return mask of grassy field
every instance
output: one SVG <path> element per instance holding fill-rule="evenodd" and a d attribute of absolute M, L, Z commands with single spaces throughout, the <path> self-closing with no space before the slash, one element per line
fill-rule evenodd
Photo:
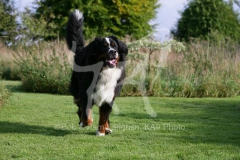
<path fill-rule="evenodd" d="M 103 137 L 99 137 L 95 136 L 98 118 L 98 108 L 94 106 L 94 126 L 82 129 L 78 127 L 78 118 L 75 112 L 77 109 L 73 104 L 71 96 L 63 96 L 47 94 L 39 94 L 25 93 L 20 91 L 18 86 L 20 82 L 4 82 L 13 92 L 12 97 L 5 107 L 0 108 L 0 159 L 42 159 L 46 160 L 61 159 L 154 159 L 168 159 L 172 160 L 177 159 L 240 159 L 240 97 L 219 99 L 213 98 L 192 99 L 176 98 L 159 98 L 149 97 L 151 105 L 157 114 L 157 118 L 151 118 L 144 109 L 144 104 L 141 97 L 125 97 L 117 98 L 116 101 L 118 108 L 114 108 L 110 118 L 113 131 L 113 134 Z"/>

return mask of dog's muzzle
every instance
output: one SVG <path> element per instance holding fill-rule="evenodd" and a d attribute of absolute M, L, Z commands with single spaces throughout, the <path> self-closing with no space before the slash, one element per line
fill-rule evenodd
<path fill-rule="evenodd" d="M 111 49 L 108 51 L 108 56 L 110 57 L 106 60 L 109 67 L 112 68 L 116 67 L 118 60 L 118 54 L 116 50 L 115 49 Z"/>

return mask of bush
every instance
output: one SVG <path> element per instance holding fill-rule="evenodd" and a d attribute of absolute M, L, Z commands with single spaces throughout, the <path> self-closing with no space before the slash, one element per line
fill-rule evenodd
<path fill-rule="evenodd" d="M 128 45 L 129 49 L 128 61 L 126 67 L 126 77 L 124 85 L 122 89 L 121 96 L 144 96 L 179 97 L 230 97 L 239 95 L 240 81 L 240 52 L 238 44 L 233 43 L 224 39 L 221 39 L 211 42 L 194 39 L 189 43 L 184 46 L 180 43 L 176 41 L 168 42 L 162 44 L 148 39 L 144 39 L 134 42 Z M 24 52 L 16 53 L 16 61 L 19 66 L 21 76 L 24 90 L 34 92 L 54 93 L 63 94 L 68 94 L 68 87 L 72 70 L 69 56 L 72 56 L 68 50 L 64 42 L 54 42 L 50 43 L 42 43 L 32 47 L 26 47 Z"/>
<path fill-rule="evenodd" d="M 2 79 L 9 80 L 19 80 L 21 79 L 19 73 L 19 68 L 15 65 L 13 61 L 9 60 L 11 61 L 2 61 L 4 60 L 0 61 L 0 74 Z"/>
<path fill-rule="evenodd" d="M 10 96 L 10 92 L 4 85 L 0 83 L 0 107 L 5 103 L 3 102 L 7 102 L 6 101 Z"/>
<path fill-rule="evenodd" d="M 179 53 L 173 50 L 173 52 L 169 52 L 166 48 L 170 48 L 172 45 L 176 49 L 182 46 L 178 43 L 174 43 L 171 45 L 167 45 L 161 50 L 159 49 L 154 52 L 150 52 L 155 48 L 148 47 L 149 42 L 145 41 L 133 42 L 140 44 L 144 48 L 137 48 L 129 45 L 131 49 L 135 48 L 134 54 L 129 54 L 128 58 L 129 60 L 127 68 L 127 75 L 126 84 L 123 88 L 122 96 L 137 95 L 159 96 L 170 97 L 230 97 L 239 95 L 240 91 L 240 62 L 239 64 L 240 54 L 239 45 L 222 39 L 218 41 L 202 41 L 194 38 L 191 43 L 185 44 L 185 50 L 183 50 Z"/>
<path fill-rule="evenodd" d="M 66 51 L 65 44 L 63 45 L 62 43 L 58 44 L 57 42 L 47 43 L 43 42 L 31 47 L 25 47 L 25 53 L 16 53 L 15 58 L 16 56 L 16 62 L 20 68 L 20 73 L 22 81 L 22 86 L 23 90 L 30 92 L 47 93 L 68 94 L 68 89 L 71 73 L 71 66 L 69 62 L 69 56 L 66 55 Z"/>
<path fill-rule="evenodd" d="M 0 79 L 11 80 L 20 80 L 19 71 L 18 67 L 16 65 L 13 60 L 14 58 L 12 54 L 14 51 L 4 44 L 0 42 L 0 51 L 1 55 L 0 60 Z"/>
<path fill-rule="evenodd" d="M 121 96 L 164 96 L 161 84 L 164 83 L 164 79 L 161 77 L 165 68 L 165 62 L 168 55 L 174 48 L 178 52 L 186 48 L 180 43 L 174 40 L 169 42 L 160 43 L 155 41 L 148 37 L 128 44 L 129 51 L 127 67 L 126 66 L 127 77 L 124 84 L 121 94 Z"/>
<path fill-rule="evenodd" d="M 186 45 L 186 51 L 181 53 L 182 57 L 175 61 L 170 67 L 172 74 L 176 76 L 175 82 L 173 83 L 178 84 L 173 87 L 171 82 L 168 86 L 172 88 L 172 96 L 185 97 L 228 97 L 235 96 L 239 95 L 240 81 L 239 82 L 240 74 L 240 64 L 238 63 L 240 56 L 240 51 L 238 45 L 230 42 L 222 41 L 215 42 L 201 41 L 198 40 Z M 170 83 L 174 78 L 169 77 Z"/>

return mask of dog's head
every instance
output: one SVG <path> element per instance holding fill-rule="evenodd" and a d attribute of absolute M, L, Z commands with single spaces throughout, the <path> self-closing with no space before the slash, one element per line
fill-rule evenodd
<path fill-rule="evenodd" d="M 104 64 L 104 67 L 113 68 L 117 67 L 118 66 L 118 62 L 123 61 L 125 61 L 125 58 L 128 53 L 128 51 L 127 47 L 123 42 L 119 40 L 114 36 L 110 36 L 110 37 L 103 38 L 99 37 L 95 38 L 95 40 L 89 44 L 88 48 L 91 50 L 91 54 L 93 54 L 96 60 L 96 62 L 100 62 L 101 60 Z"/>

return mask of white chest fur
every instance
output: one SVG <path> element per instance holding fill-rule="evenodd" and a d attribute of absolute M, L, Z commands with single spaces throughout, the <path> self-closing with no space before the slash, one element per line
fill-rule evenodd
<path fill-rule="evenodd" d="M 100 76 L 98 80 L 95 88 L 95 92 L 93 93 L 92 97 L 94 101 L 94 103 L 100 107 L 102 104 L 107 103 L 111 103 L 114 97 L 115 92 L 115 88 L 117 84 L 117 80 L 120 78 L 122 70 L 118 68 L 106 68 L 101 71 Z"/>

